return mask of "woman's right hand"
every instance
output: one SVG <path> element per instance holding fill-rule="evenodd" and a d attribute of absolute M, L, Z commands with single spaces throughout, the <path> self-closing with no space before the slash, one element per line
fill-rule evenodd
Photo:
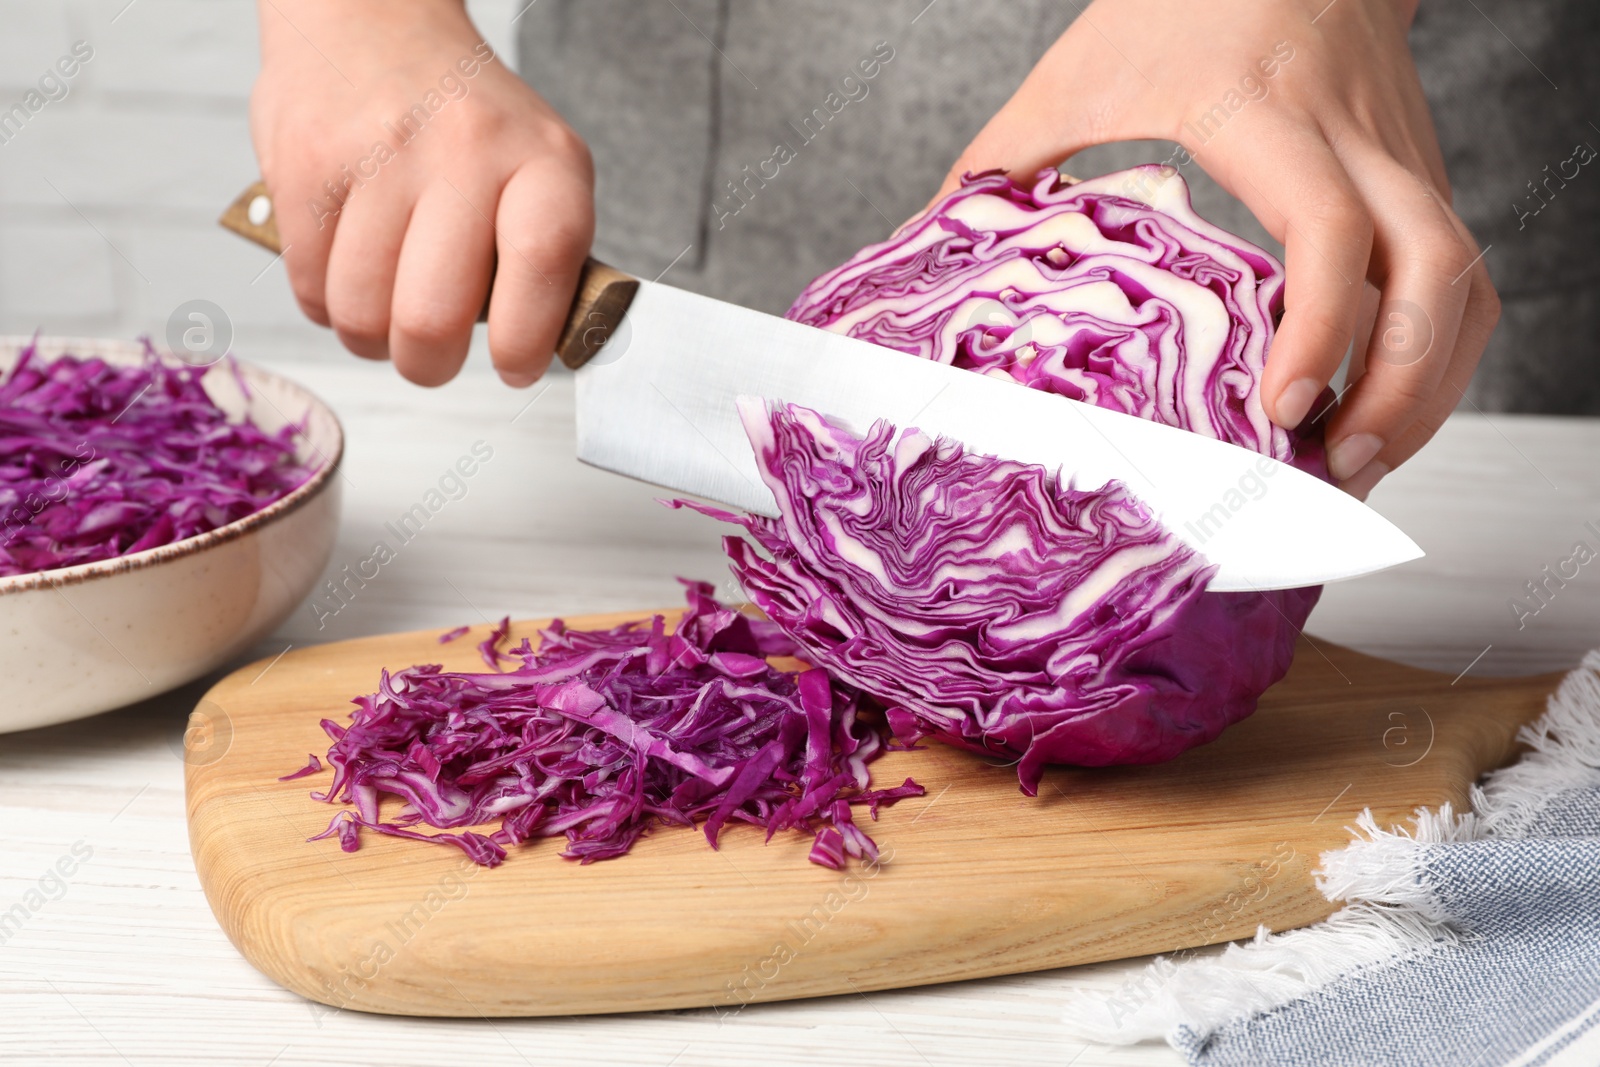
<path fill-rule="evenodd" d="M 272 196 L 292 288 L 306 316 L 334 329 L 347 349 L 369 359 L 391 359 L 402 376 L 421 385 L 440 385 L 455 375 L 465 359 L 474 322 L 489 297 L 489 343 L 494 365 L 505 382 L 523 388 L 547 369 L 593 235 L 593 170 L 587 148 L 560 116 L 497 58 L 467 17 L 462 0 L 410 0 L 400 8 L 390 0 L 263 0 L 260 6 L 262 69 L 252 94 L 252 132 L 263 178 Z"/>

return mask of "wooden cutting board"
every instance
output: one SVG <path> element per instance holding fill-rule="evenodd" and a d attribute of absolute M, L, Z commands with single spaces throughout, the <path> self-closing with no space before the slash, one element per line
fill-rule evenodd
<path fill-rule="evenodd" d="M 475 868 L 454 849 L 366 834 L 359 852 L 343 854 L 333 839 L 309 843 L 335 810 L 307 796 L 329 782 L 329 772 L 287 783 L 275 780 L 328 750 L 320 718 L 346 719 L 350 697 L 374 691 L 380 668 L 441 661 L 450 669 L 477 669 L 484 628 L 442 647 L 434 631 L 376 637 L 298 650 L 242 669 L 215 685 L 190 716 L 186 797 L 192 850 L 205 893 L 224 930 L 247 959 L 281 985 L 325 1005 L 384 1013 L 447 1016 L 556 1015 L 741 1004 L 977 978 L 1174 950 L 1309 924 L 1334 910 L 1312 884 L 1319 853 L 1349 841 L 1348 824 L 1366 807 L 1384 824 L 1402 821 L 1417 805 L 1462 804 L 1474 779 L 1512 757 L 1516 728 L 1537 716 L 1560 677 L 1452 681 L 1303 637 L 1291 674 L 1263 698 L 1259 711 L 1212 743 L 1160 766 L 1050 771 L 1035 799 L 1019 793 L 1014 768 L 931 742 L 921 751 L 890 753 L 872 765 L 875 783 L 895 784 L 912 775 L 929 793 L 888 808 L 869 829 L 886 856 L 881 866 L 833 872 L 806 862 L 810 836 L 731 827 L 715 852 L 697 830 L 659 829 L 623 858 L 584 866 L 558 858 L 553 840 L 516 848 L 499 869 Z M 610 627 L 639 613 L 568 619 L 575 627 Z M 546 624 L 517 623 L 512 643 Z"/>

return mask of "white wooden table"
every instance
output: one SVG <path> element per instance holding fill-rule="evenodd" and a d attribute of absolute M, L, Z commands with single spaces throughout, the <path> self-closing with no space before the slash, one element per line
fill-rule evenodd
<path fill-rule="evenodd" d="M 875 1065 L 988 1064 L 1175 1064 L 1179 1058 L 1163 1045 L 1084 1048 L 1063 1035 L 1059 1006 L 1067 989 L 1114 991 L 1141 960 L 847 998 L 752 1007 L 724 1020 L 711 1010 L 535 1020 L 418 1020 L 329 1012 L 276 987 L 239 958 L 210 915 L 190 862 L 185 833 L 180 735 L 204 682 L 144 704 L 74 724 L 0 738 L 0 915 L 23 903 L 26 921 L 0 935 L 0 1062 L 155 1065 L 488 1064 L 781 1064 L 832 1058 Z M 652 503 L 658 490 L 583 467 L 571 458 L 572 379 L 557 375 L 546 393 L 513 393 L 479 371 L 433 393 L 405 385 L 388 368 L 353 361 L 286 368 L 334 405 L 348 429 L 345 520 L 333 567 L 365 559 L 383 524 L 409 509 L 475 441 L 489 442 L 494 456 L 352 602 L 322 624 L 304 608 L 257 652 L 392 630 L 448 626 L 506 613 L 521 617 L 672 605 L 680 599 L 674 575 L 725 579 L 719 523 Z M 1508 602 L 1583 539 L 1600 544 L 1585 522 L 1600 524 L 1600 421 L 1465 415 L 1453 419 L 1430 448 L 1376 491 L 1373 502 L 1423 544 L 1430 556 L 1399 571 L 1328 589 L 1310 627 L 1315 635 L 1448 673 L 1517 673 L 1565 668 L 1600 639 L 1600 563 L 1586 567 L 1521 628 Z M 60 885 L 46 875 L 75 846 L 92 854 Z"/>

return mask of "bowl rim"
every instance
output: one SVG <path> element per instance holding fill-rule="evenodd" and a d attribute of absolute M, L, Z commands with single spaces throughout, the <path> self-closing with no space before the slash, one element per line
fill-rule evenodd
<path fill-rule="evenodd" d="M 242 375 L 271 381 L 300 396 L 329 420 L 334 436 L 331 449 L 311 448 L 326 455 L 326 461 L 306 480 L 289 493 L 251 514 L 203 533 L 138 552 L 97 561 L 0 578 L 0 596 L 78 584 L 104 577 L 140 570 L 199 553 L 243 537 L 309 503 L 341 470 L 345 440 L 344 427 L 331 407 L 301 383 L 262 366 L 230 355 Z M 37 334 L 33 335 L 0 335 L 0 355 L 9 355 L 32 343 L 91 356 L 143 355 L 143 343 L 110 338 L 86 338 Z M 183 362 L 170 352 L 158 346 L 152 346 L 161 358 Z M 221 359 L 206 370 L 222 367 Z"/>

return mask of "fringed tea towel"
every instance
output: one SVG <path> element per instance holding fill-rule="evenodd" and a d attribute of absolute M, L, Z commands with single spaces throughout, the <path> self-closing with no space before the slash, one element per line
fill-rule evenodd
<path fill-rule="evenodd" d="M 1517 764 L 1491 773 L 1472 791 L 1472 813 L 1418 810 L 1412 829 L 1382 829 L 1364 812 L 1350 847 L 1322 855 L 1318 888 L 1346 906 L 1322 924 L 1229 946 L 1221 955 L 1178 963 L 1159 959 L 1151 965 L 1137 1003 L 1108 1004 L 1080 994 L 1067 1009 L 1069 1030 L 1081 1038 L 1117 1043 L 1164 1037 L 1198 1067 L 1313 1065 L 1317 1067 L 1559 1067 L 1600 1065 L 1600 654 L 1598 649 L 1565 678 L 1543 716 L 1519 735 L 1531 751 Z"/>

